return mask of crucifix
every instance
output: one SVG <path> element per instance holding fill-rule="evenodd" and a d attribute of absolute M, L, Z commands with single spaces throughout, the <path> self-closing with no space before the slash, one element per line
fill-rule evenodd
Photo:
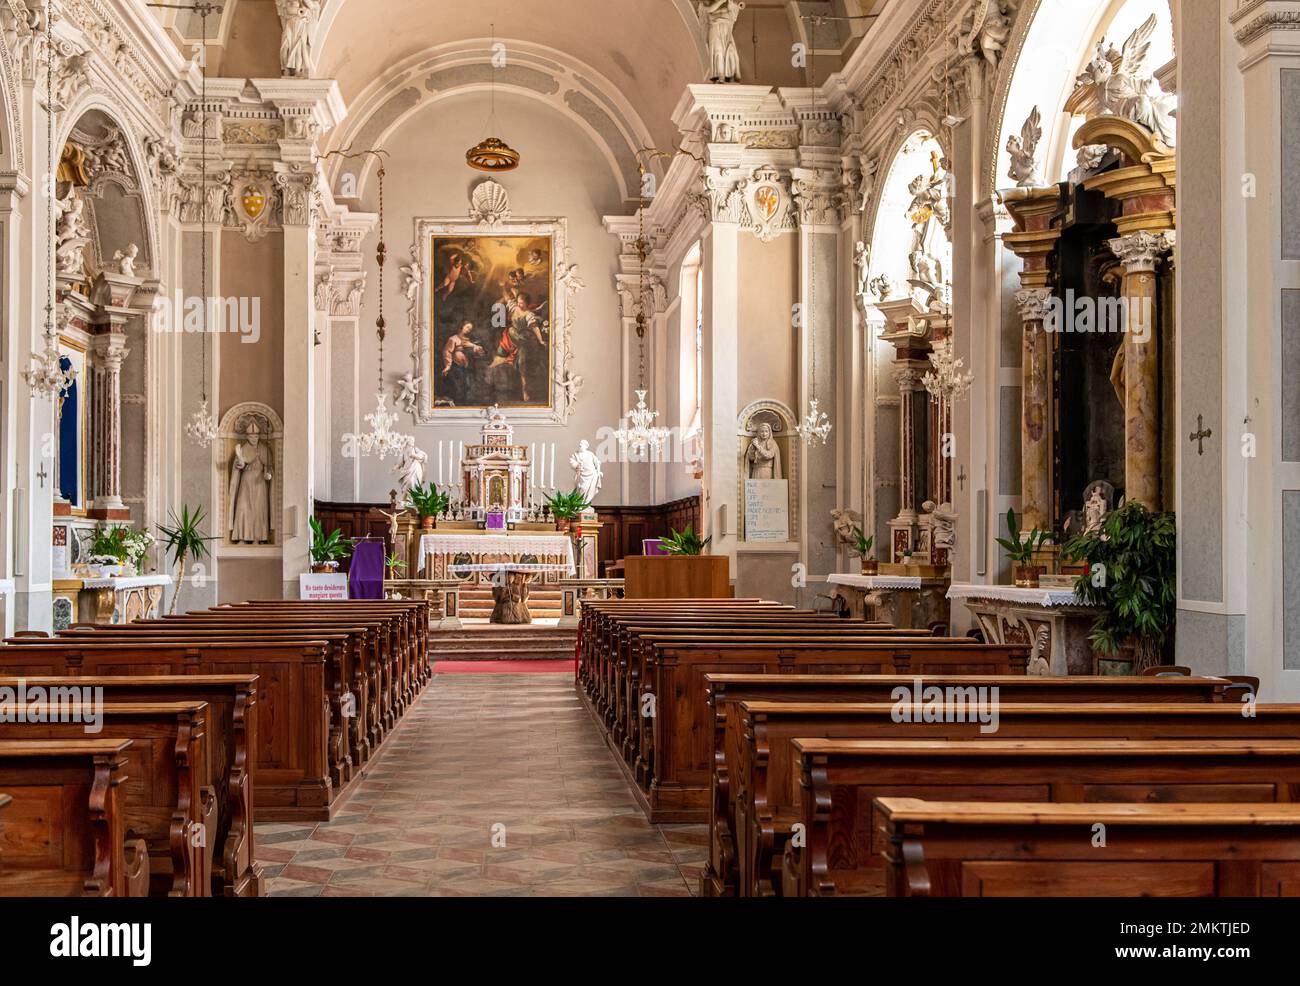
<path fill-rule="evenodd" d="M 1213 433 L 1211 429 L 1206 429 L 1203 424 L 1203 416 L 1199 413 L 1197 417 L 1198 430 L 1189 436 L 1189 441 L 1196 442 L 1198 446 L 1198 455 L 1204 455 L 1204 450 L 1203 445 L 1204 439 L 1211 437 Z"/>
<path fill-rule="evenodd" d="M 44 482 L 48 477 L 48 476 L 43 462 L 35 475 L 40 479 L 40 486 L 43 490 Z"/>

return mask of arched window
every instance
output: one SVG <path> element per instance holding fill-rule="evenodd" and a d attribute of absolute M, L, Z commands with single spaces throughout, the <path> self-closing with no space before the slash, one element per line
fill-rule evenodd
<path fill-rule="evenodd" d="M 906 297 L 913 289 L 921 265 L 921 280 L 930 280 L 951 290 L 952 248 L 943 227 L 947 225 L 946 214 L 922 215 L 928 210 L 946 210 L 950 199 L 947 177 L 942 166 L 943 152 L 937 141 L 927 131 L 916 131 L 905 141 L 892 162 L 884 184 L 873 230 L 870 259 L 871 281 L 870 288 L 874 297 L 883 300 Z M 926 195 L 933 192 L 941 195 L 940 202 L 928 204 Z"/>

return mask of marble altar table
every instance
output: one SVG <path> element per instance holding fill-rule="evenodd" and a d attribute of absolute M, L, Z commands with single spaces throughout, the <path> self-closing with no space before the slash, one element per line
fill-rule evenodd
<path fill-rule="evenodd" d="M 865 575 L 848 573 L 834 573 L 827 576 L 827 583 L 837 587 L 836 594 L 847 603 L 850 618 L 887 622 L 900 628 L 924 629 L 935 623 L 949 623 L 949 609 L 945 592 L 948 582 L 947 577 L 924 575 L 892 574 Z"/>
<path fill-rule="evenodd" d="M 565 572 L 571 575 L 576 572 L 573 546 L 570 538 L 565 533 L 482 533 L 459 531 L 452 533 L 425 533 L 419 541 L 420 572 L 428 579 L 441 580 L 450 577 L 453 565 L 460 572 L 486 571 L 477 566 L 521 561 L 530 556 L 548 572 Z M 470 558 L 467 563 L 461 556 Z"/>
<path fill-rule="evenodd" d="M 1098 610 L 1081 602 L 1071 589 L 1060 587 L 1021 588 L 1013 586 L 958 583 L 951 586 L 947 598 L 967 606 L 988 643 L 1021 643 L 1030 646 L 1029 674 L 1044 676 L 1086 675 L 1112 673 L 1129 673 L 1127 662 L 1111 662 L 1095 658 L 1088 637 Z"/>

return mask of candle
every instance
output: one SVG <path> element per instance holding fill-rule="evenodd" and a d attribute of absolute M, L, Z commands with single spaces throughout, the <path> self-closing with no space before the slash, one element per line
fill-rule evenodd
<path fill-rule="evenodd" d="M 437 460 L 438 468 L 437 482 L 440 486 L 443 482 L 443 440 L 439 440 Z"/>
<path fill-rule="evenodd" d="M 529 484 L 530 488 L 535 485 L 536 467 L 537 442 L 533 442 L 530 446 L 529 477 Z"/>
<path fill-rule="evenodd" d="M 553 490 L 555 487 L 555 462 L 556 448 L 555 443 L 551 443 L 551 456 L 550 485 Z"/>

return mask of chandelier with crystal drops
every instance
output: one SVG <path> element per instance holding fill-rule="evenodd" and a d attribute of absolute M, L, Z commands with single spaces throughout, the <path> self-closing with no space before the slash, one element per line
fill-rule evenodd
<path fill-rule="evenodd" d="M 922 384 L 935 402 L 950 406 L 968 393 L 973 384 L 974 376 L 973 372 L 963 372 L 964 360 L 955 356 L 953 342 L 950 338 L 934 341 L 929 358 L 932 369 L 926 372 L 922 378 Z"/>
<path fill-rule="evenodd" d="M 794 429 L 805 443 L 810 443 L 815 439 L 820 439 L 821 444 L 825 445 L 832 429 L 832 425 L 827 414 L 819 410 L 819 399 L 813 398 L 809 402 L 808 412 L 801 423 Z"/>
<path fill-rule="evenodd" d="M 355 437 L 357 450 L 363 456 L 377 455 L 383 461 L 390 455 L 402 456 L 416 441 L 413 436 L 399 433 L 393 430 L 393 426 L 398 420 L 398 415 L 387 408 L 388 393 L 382 389 L 377 392 L 377 406 L 375 411 L 365 416 L 365 420 L 370 426 L 370 431 Z"/>
<path fill-rule="evenodd" d="M 43 332 L 44 346 L 41 354 L 31 354 L 31 368 L 22 372 L 22 376 L 31 390 L 33 396 L 51 400 L 65 393 L 75 381 L 77 375 L 74 369 L 64 369 L 61 354 L 58 347 L 59 336 L 49 315 L 50 309 L 47 304 L 47 318 Z"/>
<path fill-rule="evenodd" d="M 614 434 L 623 449 L 639 456 L 649 451 L 657 455 L 668 441 L 669 429 L 654 426 L 654 421 L 659 417 L 659 412 L 648 408 L 645 401 L 647 390 L 636 390 L 637 406 L 625 413 L 625 419 L 632 426 L 617 429 Z"/>
<path fill-rule="evenodd" d="M 218 423 L 215 414 L 209 413 L 209 401 L 204 398 L 185 426 L 186 435 L 197 445 L 205 448 L 210 447 L 219 435 Z"/>

